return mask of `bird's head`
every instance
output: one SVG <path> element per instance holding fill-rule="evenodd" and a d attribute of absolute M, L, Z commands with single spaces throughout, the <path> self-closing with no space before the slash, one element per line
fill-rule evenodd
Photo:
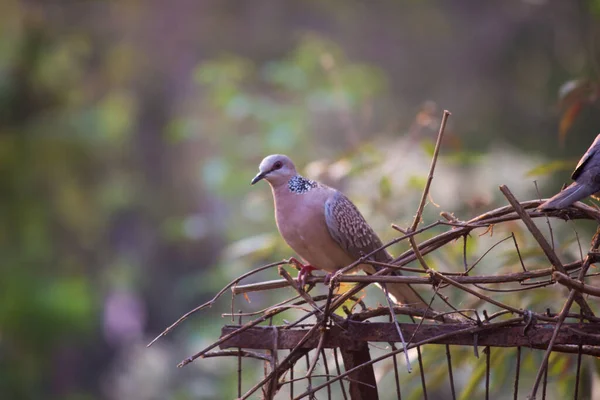
<path fill-rule="evenodd" d="M 276 154 L 274 155 L 269 155 L 263 159 L 259 166 L 259 173 L 252 179 L 251 183 L 252 185 L 263 179 L 267 180 L 272 186 L 278 186 L 282 184 L 286 184 L 289 180 L 297 174 L 295 167 L 290 158 L 284 155 Z"/>

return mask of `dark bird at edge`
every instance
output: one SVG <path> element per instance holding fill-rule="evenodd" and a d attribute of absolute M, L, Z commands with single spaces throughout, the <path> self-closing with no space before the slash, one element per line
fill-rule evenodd
<path fill-rule="evenodd" d="M 574 203 L 587 197 L 596 194 L 600 198 L 600 167 L 600 133 L 580 160 L 571 177 L 575 182 L 570 185 L 542 204 L 537 208 L 540 210 L 549 210 L 566 208 Z"/>

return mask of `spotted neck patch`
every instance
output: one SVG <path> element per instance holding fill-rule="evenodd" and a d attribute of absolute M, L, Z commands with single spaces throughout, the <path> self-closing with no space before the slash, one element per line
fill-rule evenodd
<path fill-rule="evenodd" d="M 288 187 L 290 191 L 297 194 L 301 194 L 307 192 L 312 189 L 317 187 L 317 182 L 303 177 L 299 175 L 292 177 L 288 182 Z"/>

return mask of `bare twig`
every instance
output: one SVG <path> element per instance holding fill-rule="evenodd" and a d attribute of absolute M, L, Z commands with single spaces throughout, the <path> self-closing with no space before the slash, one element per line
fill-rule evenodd
<path fill-rule="evenodd" d="M 439 273 L 445 276 L 451 276 L 456 282 L 466 284 L 489 284 L 498 283 L 521 282 L 528 280 L 551 276 L 553 272 L 553 268 L 545 268 L 531 271 L 498 275 L 465 276 L 457 275 L 454 273 Z M 356 283 L 398 283 L 421 284 L 432 285 L 433 281 L 431 277 L 404 276 L 344 275 L 337 278 L 339 282 Z M 240 285 L 235 287 L 235 294 L 240 294 L 289 287 L 290 285 L 287 280 L 281 279 L 245 285 Z M 581 266 L 581 261 L 577 261 L 564 265 L 565 270 L 569 271 L 578 270 Z M 325 278 L 314 276 L 306 279 L 306 283 L 324 283 Z"/>
<path fill-rule="evenodd" d="M 390 313 L 390 317 L 396 328 L 396 330 L 401 340 L 402 348 L 406 348 L 407 344 L 406 343 L 401 329 L 396 317 L 390 296 L 386 286 L 382 285 Z M 404 352 L 407 369 L 408 372 L 411 373 L 412 369 L 409 357 L 407 352 Z"/>
<path fill-rule="evenodd" d="M 168 327 L 148 344 L 147 347 L 149 347 L 160 338 L 166 335 L 174 328 L 193 314 L 203 309 L 212 307 L 212 306 L 217 300 L 220 297 L 230 288 L 238 283 L 242 280 L 248 277 L 261 271 L 287 263 L 287 261 L 282 261 L 273 263 L 257 268 L 246 273 L 237 278 L 232 281 L 217 293 L 212 299 L 205 303 L 197 307 L 186 313 L 171 325 Z"/>
<path fill-rule="evenodd" d="M 412 224 L 410 228 L 410 232 L 414 232 L 421 220 L 422 215 L 427 199 L 429 192 L 430 187 L 433 179 L 435 168 L 437 161 L 444 133 L 448 118 L 451 114 L 448 110 L 444 110 L 439 130 L 433 155 L 426 184 L 424 189 L 422 195 L 415 217 Z"/>
<path fill-rule="evenodd" d="M 600 297 L 600 288 L 593 286 L 585 284 L 577 280 L 572 279 L 568 276 L 557 271 L 553 272 L 553 278 L 558 282 L 571 289 L 574 289 L 580 292 L 588 294 L 593 296 Z"/>
<path fill-rule="evenodd" d="M 536 240 L 544 252 L 551 263 L 556 269 L 564 274 L 567 274 L 561 262 L 552 248 L 546 240 L 529 215 L 525 211 L 521 204 L 516 199 L 507 186 L 501 184 L 500 189 L 522 220 L 525 225 Z M 574 292 L 575 300 L 582 309 L 585 314 L 595 315 L 583 297 L 580 293 Z"/>

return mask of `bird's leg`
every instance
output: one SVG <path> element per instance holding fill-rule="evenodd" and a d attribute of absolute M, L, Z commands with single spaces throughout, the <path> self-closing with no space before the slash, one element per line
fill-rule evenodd
<path fill-rule="evenodd" d="M 312 276 L 312 271 L 318 269 L 308 264 L 304 264 L 292 256 L 287 262 L 295 267 L 299 270 L 297 278 L 299 284 L 302 289 L 306 283 L 306 276 Z"/>

